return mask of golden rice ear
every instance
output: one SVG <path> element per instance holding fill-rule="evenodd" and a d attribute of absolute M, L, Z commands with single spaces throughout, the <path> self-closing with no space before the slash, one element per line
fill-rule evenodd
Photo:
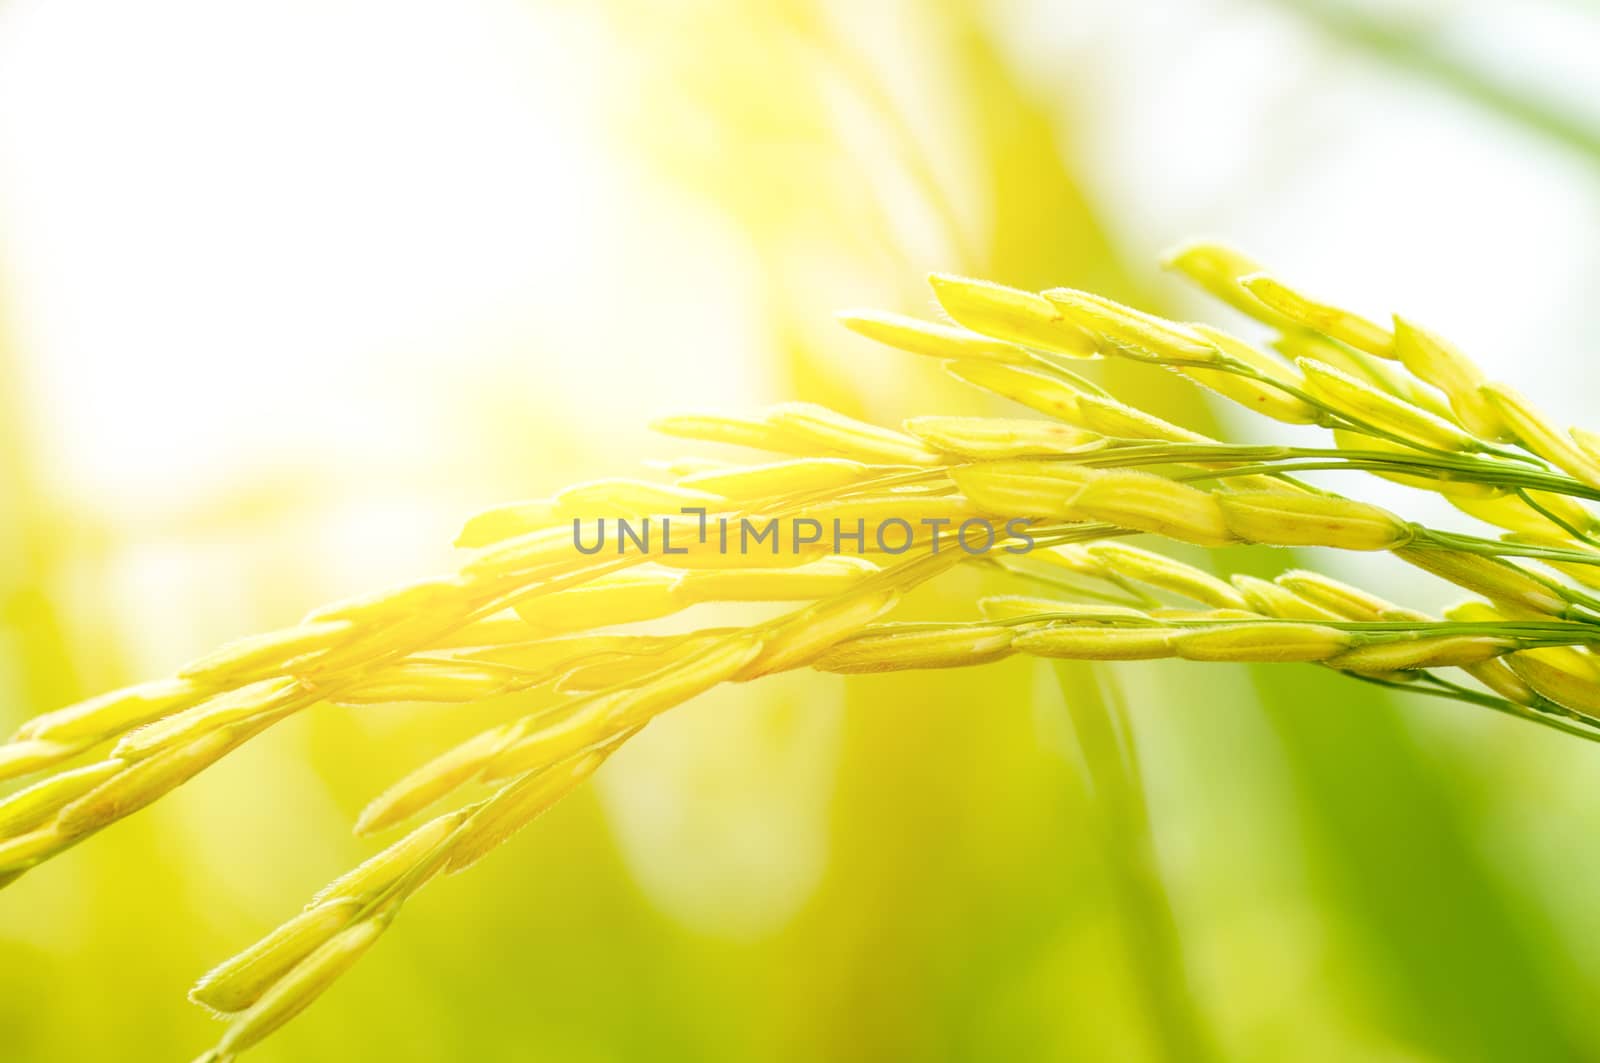
<path fill-rule="evenodd" d="M 1568 612 L 1567 602 L 1547 585 L 1515 565 L 1505 561 L 1447 549 L 1412 545 L 1396 549 L 1395 555 L 1413 565 L 1474 593 L 1480 594 L 1497 603 L 1526 609 L 1538 614 L 1558 616 Z"/>
<path fill-rule="evenodd" d="M 1304 377 L 1308 394 L 1332 409 L 1359 423 L 1367 424 L 1422 447 L 1448 451 L 1471 452 L 1481 449 L 1481 444 L 1466 432 L 1444 420 L 1319 361 L 1302 357 L 1296 363 Z"/>
<path fill-rule="evenodd" d="M 499 505 L 475 514 L 466 521 L 453 544 L 458 547 L 473 549 L 487 547 L 540 530 L 550 528 L 559 523 L 557 505 L 550 499 L 538 499 Z"/>
<path fill-rule="evenodd" d="M 1388 359 L 1395 357 L 1393 336 L 1380 326 L 1360 316 L 1330 305 L 1317 302 L 1298 292 L 1268 274 L 1258 273 L 1241 279 L 1240 283 L 1265 306 L 1299 326 L 1325 335 L 1373 356 Z"/>
<path fill-rule="evenodd" d="M 337 619 L 314 622 L 236 640 L 180 669 L 178 673 L 180 679 L 216 685 L 244 683 L 276 675 L 288 663 L 314 659 L 315 655 L 338 644 L 352 634 L 355 625 L 349 620 Z"/>
<path fill-rule="evenodd" d="M 1163 267 L 1179 273 L 1211 295 L 1247 315 L 1275 328 L 1296 327 L 1293 321 L 1274 310 L 1251 293 L 1241 282 L 1246 278 L 1264 272 L 1261 264 L 1241 251 L 1215 241 L 1197 240 L 1176 247 L 1162 256 Z"/>
<path fill-rule="evenodd" d="M 1014 629 L 1000 626 L 961 626 L 890 624 L 870 629 L 831 648 L 812 664 L 817 670 L 850 674 L 883 672 L 908 669 L 963 667 L 993 662 L 1011 654 Z"/>
<path fill-rule="evenodd" d="M 1370 622 L 1405 620 L 1425 622 L 1430 619 L 1426 614 L 1397 606 L 1364 590 L 1315 572 L 1297 569 L 1282 574 L 1274 581 L 1298 596 L 1346 620 Z"/>
<path fill-rule="evenodd" d="M 848 328 L 865 337 L 909 353 L 947 359 L 979 359 L 1018 365 L 1030 364 L 1034 358 L 1025 348 L 964 329 L 919 320 L 898 314 L 872 310 L 854 310 L 838 313 L 837 319 Z"/>
<path fill-rule="evenodd" d="M 15 738 L 8 742 L 0 745 L 0 781 L 20 777 L 69 760 L 94 744 L 92 740 L 62 741 L 39 738 Z"/>
<path fill-rule="evenodd" d="M 252 945 L 226 960 L 200 978 L 188 994 L 190 1000 L 220 1014 L 238 1013 L 253 1005 L 274 985 L 310 955 L 351 924 L 363 908 L 362 902 L 348 897 L 307 908 Z"/>
<path fill-rule="evenodd" d="M 1326 662 L 1331 667 L 1358 672 L 1381 673 L 1440 667 L 1464 667 L 1484 663 L 1505 653 L 1517 644 L 1512 640 L 1488 637 L 1456 636 L 1425 638 L 1402 638 L 1360 646 L 1330 659 Z"/>
<path fill-rule="evenodd" d="M 341 600 L 313 610 L 305 617 L 303 624 L 344 621 L 354 624 L 383 624 L 405 619 L 419 612 L 452 609 L 468 592 L 470 583 L 454 575 L 415 581 L 385 590 Z"/>
<path fill-rule="evenodd" d="M 917 465 L 935 464 L 939 459 L 913 438 L 899 432 L 857 420 L 813 403 L 787 403 L 771 408 L 766 417 L 766 422 L 785 434 L 804 441 L 812 446 L 831 450 L 843 457 L 859 461 Z"/>
<path fill-rule="evenodd" d="M 1600 487 L 1600 457 L 1592 457 L 1572 434 L 1560 431 L 1521 393 L 1505 385 L 1490 383 L 1479 386 L 1479 392 L 1494 408 L 1518 440 L 1528 449 L 1589 486 Z"/>
<path fill-rule="evenodd" d="M 1178 372 L 1202 386 L 1237 403 L 1247 409 L 1284 423 L 1295 424 L 1317 424 L 1324 420 L 1323 411 L 1292 393 L 1291 389 L 1304 391 L 1304 382 L 1297 373 L 1282 361 L 1221 330 L 1202 324 L 1192 324 L 1191 328 L 1204 337 L 1235 362 L 1243 364 L 1249 372 L 1242 372 L 1235 368 L 1215 368 L 1203 366 L 1174 366 Z"/>
<path fill-rule="evenodd" d="M 77 741 L 94 742 L 188 707 L 209 696 L 214 690 L 209 684 L 173 678 L 144 683 L 105 694 L 26 720 L 16 733 L 15 740 L 30 739 L 46 740 L 68 746 Z M 6 776 L 0 766 L 0 779 Z"/>
<path fill-rule="evenodd" d="M 1079 402 L 1085 391 L 1055 376 L 1015 366 L 968 360 L 947 363 L 947 370 L 958 379 L 1072 425 L 1082 425 Z"/>
<path fill-rule="evenodd" d="M 1143 531 L 1202 546 L 1220 546 L 1239 541 L 1226 522 L 1216 496 L 1173 480 L 1140 472 L 1114 470 L 1104 472 L 1090 480 L 1072 497 L 1071 507 L 1082 519 L 1103 521 L 1120 527 Z"/>
<path fill-rule="evenodd" d="M 1098 444 L 1102 438 L 1098 433 L 1049 421 L 1003 418 L 951 417 L 919 417 L 906 420 L 904 429 L 935 450 L 962 457 L 984 460 L 1066 454 Z"/>
<path fill-rule="evenodd" d="M 468 818 L 468 812 L 456 811 L 439 816 L 421 825 L 394 843 L 327 885 L 315 895 L 306 907 L 308 911 L 339 901 L 351 900 L 366 903 L 372 902 L 405 877 L 427 870 L 427 861 L 449 842 Z"/>
<path fill-rule="evenodd" d="M 1031 348 L 1076 358 L 1093 358 L 1098 352 L 1094 337 L 1070 321 L 1047 299 L 1039 295 L 984 281 L 937 273 L 929 276 L 929 282 L 940 305 L 955 322 L 975 332 Z"/>
<path fill-rule="evenodd" d="M 1083 394 L 1079 400 L 1079 415 L 1084 426 L 1102 435 L 1124 439 L 1195 443 L 1215 443 L 1215 439 L 1181 427 L 1112 399 Z"/>
<path fill-rule="evenodd" d="M 672 572 L 641 571 L 619 573 L 601 577 L 583 585 L 537 598 L 516 606 L 517 612 L 537 636 L 572 633 L 660 618 L 676 612 L 688 604 L 676 591 L 682 576 Z"/>
<path fill-rule="evenodd" d="M 1446 495 L 1447 500 L 1458 509 L 1486 523 L 1514 532 L 1537 535 L 1558 534 L 1564 538 L 1570 536 L 1569 527 L 1587 534 L 1597 525 L 1594 515 L 1581 504 L 1568 496 L 1531 490 L 1526 492 L 1529 500 L 1511 495 L 1480 497 Z"/>
<path fill-rule="evenodd" d="M 17 791 L 0 800 L 0 839 L 9 838 L 26 832 L 42 824 L 68 803 L 115 775 L 127 766 L 115 758 L 73 769 L 59 772 L 33 785 Z"/>
<path fill-rule="evenodd" d="M 1502 416 L 1479 390 L 1486 380 L 1481 370 L 1447 341 L 1395 314 L 1394 345 L 1395 355 L 1410 372 L 1443 392 L 1460 422 L 1475 436 L 1489 441 L 1510 441 L 1514 435 Z"/>
<path fill-rule="evenodd" d="M 1130 619 L 1139 619 L 1142 615 L 1138 610 L 1126 607 L 1108 606 L 1086 606 L 1076 602 L 1030 595 L 996 595 L 980 599 L 977 604 L 980 612 L 984 618 L 992 620 L 1012 620 L 1035 617 L 1054 618 L 1069 609 L 1075 614 L 1088 612 L 1094 615 L 1102 615 Z"/>
<path fill-rule="evenodd" d="M 837 643 L 865 627 L 892 608 L 900 599 L 900 592 L 891 588 L 865 587 L 848 595 L 812 607 L 784 623 L 764 639 L 757 653 L 739 670 L 735 678 L 744 681 L 810 664 Z"/>
<path fill-rule="evenodd" d="M 507 723 L 488 729 L 454 746 L 412 771 L 370 802 L 361 812 L 353 829 L 357 835 L 367 835 L 381 831 L 404 821 L 476 777 L 497 754 L 521 735 L 515 724 Z"/>
<path fill-rule="evenodd" d="M 692 571 L 684 575 L 677 589 L 686 601 L 695 603 L 716 602 L 773 602 L 808 601 L 842 594 L 881 571 L 877 565 L 864 558 L 849 556 L 830 556 L 801 566 L 777 569 L 745 569 Z"/>
<path fill-rule="evenodd" d="M 339 932 L 309 955 L 274 984 L 226 1030 L 217 1047 L 217 1053 L 227 1059 L 252 1047 L 310 1005 L 368 950 L 387 926 L 387 920 L 368 918 Z"/>
<path fill-rule="evenodd" d="M 1086 547 L 1088 554 L 1103 565 L 1106 570 L 1215 608 L 1243 609 L 1247 607 L 1246 599 L 1230 584 L 1204 571 L 1161 554 L 1120 542 L 1100 542 Z"/>
<path fill-rule="evenodd" d="M 270 718 L 249 718 L 205 733 L 181 744 L 166 748 L 126 767 L 63 807 L 54 820 L 55 827 L 68 841 L 74 841 L 152 803 L 223 757 L 272 722 Z"/>
<path fill-rule="evenodd" d="M 1512 671 L 1536 693 L 1590 720 L 1600 721 L 1600 685 L 1590 668 L 1587 673 L 1556 664 L 1536 653 L 1524 652 L 1510 654 L 1504 659 Z"/>
<path fill-rule="evenodd" d="M 1249 609 L 1263 616 L 1287 619 L 1315 621 L 1341 620 L 1339 615 L 1275 583 L 1236 573 L 1230 580 L 1246 600 Z"/>
<path fill-rule="evenodd" d="M 1228 530 L 1240 540 L 1276 546 L 1319 546 L 1356 551 L 1389 550 L 1409 542 L 1415 533 L 1409 524 L 1381 507 L 1324 495 L 1248 492 L 1215 496 Z"/>
<path fill-rule="evenodd" d="M 388 700 L 515 703 L 515 716 L 425 762 L 372 802 L 355 824 L 359 833 L 397 825 L 470 781 L 503 784 L 490 796 L 426 822 L 320 891 L 303 912 L 202 979 L 195 999 L 238 1017 L 211 1060 L 251 1047 L 307 1005 L 370 947 L 408 895 L 441 872 L 468 868 L 592 776 L 611 754 L 657 716 L 711 688 L 801 667 L 848 674 L 977 665 L 1018 653 L 1076 660 L 1310 661 L 1389 683 L 1420 680 L 1420 670 L 1461 667 L 1494 695 L 1438 684 L 1431 689 L 1600 739 L 1600 658 L 1592 649 L 1600 571 L 1588 501 L 1600 487 L 1600 434 L 1556 428 L 1516 391 L 1488 382 L 1454 347 L 1398 318 L 1393 332 L 1264 277 L 1252 260 L 1220 245 L 1190 245 L 1169 264 L 1284 334 L 1276 342 L 1297 368 L 1217 329 L 1165 320 L 1090 293 L 1055 288 L 1042 295 L 954 277 L 933 278 L 940 301 L 960 327 L 868 311 L 844 315 L 854 330 L 919 355 L 941 358 L 954 376 L 1052 418 L 911 417 L 900 432 L 806 403 L 781 404 L 756 417 L 687 416 L 660 422 L 669 433 L 792 456 L 745 466 L 693 457 L 656 464 L 674 483 L 620 478 L 578 483 L 546 499 L 493 508 L 467 524 L 461 542 L 480 548 L 455 575 L 418 581 L 314 609 L 300 625 L 238 640 L 186 666 L 176 678 L 129 688 L 33 718 L 0 748 L 0 779 L 50 767 L 55 773 L 0 800 L 0 886 L 176 788 L 271 725 L 315 703 L 357 707 Z M 1484 596 L 1437 621 L 1316 573 L 1226 579 L 1118 540 L 1137 532 L 1205 546 L 1314 546 L 1384 551 Z M 1331 427 L 1337 448 L 1223 443 L 1155 417 L 1067 368 L 1066 359 L 1108 355 L 1160 364 L 1276 421 Z M 1045 594 L 995 596 L 940 622 L 885 622 L 885 614 L 921 584 L 976 555 L 935 534 L 966 522 L 989 526 L 987 548 L 1038 547 L 1031 563 L 989 557 L 996 578 L 1050 588 Z M 1497 541 L 1434 532 L 1389 512 L 1297 483 L 1294 473 L 1358 469 L 1438 493 L 1511 534 Z M 571 521 L 673 517 L 700 516 L 684 552 L 584 553 Z M 806 603 L 747 626 L 685 630 L 681 610 L 730 603 Z M 728 520 L 790 527 L 771 536 L 775 553 L 723 546 L 716 535 Z M 892 521 L 935 528 L 909 534 L 902 557 L 870 532 Z M 796 519 L 862 527 L 830 542 L 797 534 Z M 1523 460 L 1483 441 L 1514 440 L 1544 461 Z M 660 621 L 648 635 L 602 629 Z M 1537 558 L 1538 572 L 1506 558 Z"/>
<path fill-rule="evenodd" d="M 1011 513 L 1037 517 L 1058 517 L 1068 519 L 1084 519 L 1072 500 L 1083 486 L 1103 474 L 1097 470 L 1072 464 L 1017 461 L 997 461 L 951 469 L 950 475 L 962 492 L 984 510 L 993 513 Z"/>
<path fill-rule="evenodd" d="M 1012 644 L 1016 650 L 1036 656 L 1068 659 L 1109 661 L 1155 659 L 1174 656 L 1173 640 L 1177 632 L 1159 627 L 1136 627 L 1124 628 L 1084 626 L 1054 626 L 1026 632 L 1017 636 Z"/>
<path fill-rule="evenodd" d="M 1173 645 L 1178 656 L 1191 660 L 1221 662 L 1315 662 L 1327 660 L 1351 648 L 1356 642 L 1354 636 L 1336 629 L 1307 623 L 1242 623 L 1218 628 L 1184 631 L 1174 636 Z"/>
<path fill-rule="evenodd" d="M 191 708 L 171 715 L 128 734 L 113 748 L 113 756 L 128 761 L 137 761 L 161 752 L 179 747 L 201 736 L 238 722 L 292 710 L 318 700 L 297 679 L 282 677 L 258 681 L 218 695 Z"/>
<path fill-rule="evenodd" d="M 724 682 L 747 677 L 744 672 L 759 660 L 766 640 L 754 633 L 742 632 L 723 639 L 689 659 L 669 663 L 630 687 L 577 699 L 548 722 L 536 717 L 523 720 L 514 739 L 496 752 L 486 763 L 482 773 L 487 781 L 496 781 L 529 771 L 542 770 L 589 749 L 598 748 L 622 734 L 648 722 L 651 718 Z"/>
<path fill-rule="evenodd" d="M 708 414 L 681 414 L 662 417 L 651 422 L 650 427 L 653 431 L 672 437 L 783 453 L 804 454 L 807 449 L 803 443 L 770 424 L 753 418 Z"/>
<path fill-rule="evenodd" d="M 1132 347 L 1160 358 L 1182 363 L 1213 364 L 1221 360 L 1221 351 L 1206 337 L 1190 327 L 1139 311 L 1103 297 L 1072 289 L 1058 288 L 1042 293 L 1066 319 L 1094 337 L 1100 350 L 1113 354 Z"/>
<path fill-rule="evenodd" d="M 444 870 L 451 875 L 467 869 L 504 843 L 593 775 L 616 745 L 612 745 L 573 757 L 515 779 L 476 810 L 458 830 L 450 846 Z"/>

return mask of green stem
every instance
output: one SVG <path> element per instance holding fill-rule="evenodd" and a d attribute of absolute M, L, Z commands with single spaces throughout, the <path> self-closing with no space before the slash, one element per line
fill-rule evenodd
<path fill-rule="evenodd" d="M 1097 817 L 1097 833 L 1115 891 L 1141 986 L 1145 992 L 1162 1058 L 1185 1063 L 1204 1063 L 1217 1055 L 1193 996 L 1183 958 L 1179 931 L 1157 861 L 1135 746 L 1121 697 L 1104 672 L 1079 662 L 1057 662 L 1056 673 L 1082 758 Z"/>

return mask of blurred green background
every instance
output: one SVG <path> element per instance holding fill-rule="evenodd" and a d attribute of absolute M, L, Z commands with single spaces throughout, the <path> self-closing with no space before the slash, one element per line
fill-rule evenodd
<path fill-rule="evenodd" d="M 926 271 L 959 270 L 1030 288 L 1064 284 L 1230 324 L 1157 271 L 1158 251 L 1186 235 L 1217 235 L 1372 314 L 1404 309 L 1573 420 L 1591 412 L 1592 282 L 1600 204 L 1600 12 L 1583 1 L 1358 3 L 1354 0 L 554 3 L 519 0 L 254 2 L 7 0 L 0 26 L 0 726 L 173 666 L 229 637 L 290 622 L 318 602 L 447 567 L 455 527 L 473 509 L 679 453 L 642 429 L 651 415 L 806 398 L 877 420 L 995 408 L 923 363 L 871 349 L 833 324 L 835 308 L 865 304 L 926 313 Z M 1582 744 L 1464 707 L 1399 700 L 1313 669 L 1170 665 L 1064 670 L 1012 660 L 972 672 L 851 679 L 798 675 L 711 695 L 662 719 L 512 847 L 418 897 L 372 957 L 250 1060 L 1561 1060 L 1599 1057 L 1598 760 Z M 296 910 L 315 889 L 373 850 L 347 832 L 364 800 L 439 746 L 512 708 L 319 710 L 278 729 L 170 798 L 0 893 L 0 1059 L 187 1060 L 221 1029 L 182 998 L 196 976 Z M 1273 437 L 1163 376 L 1112 381 L 1190 427 Z M 1412 573 L 1319 556 L 1314 563 L 1425 607 L 1449 597 Z M 955 616 L 986 583 L 959 573 L 920 609 Z M 1228 564 L 1267 575 L 1304 559 L 1238 551 Z M 1135 736 L 1139 777 L 1117 756 L 1116 720 Z M 1366 494 L 1428 516 L 1427 502 L 1391 487 Z"/>

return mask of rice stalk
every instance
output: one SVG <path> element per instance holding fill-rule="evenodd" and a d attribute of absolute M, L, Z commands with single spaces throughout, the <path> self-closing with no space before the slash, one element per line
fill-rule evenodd
<path fill-rule="evenodd" d="M 457 544 L 472 551 L 456 572 L 322 607 L 292 627 L 234 641 L 162 678 L 37 716 L 0 747 L 0 779 L 43 775 L 0 800 L 0 886 L 164 796 L 278 722 L 321 705 L 356 711 L 395 700 L 449 705 L 504 698 L 505 716 L 483 732 L 437 753 L 373 799 L 354 825 L 360 835 L 394 829 L 474 784 L 491 793 L 444 810 L 314 896 L 306 909 L 201 979 L 192 996 L 233 1022 L 209 1058 L 222 1061 L 248 1049 L 311 1003 L 375 943 L 412 895 L 438 874 L 469 868 L 593 775 L 614 751 L 663 713 L 709 689 L 802 668 L 849 674 L 979 666 L 1004 659 L 1301 663 L 1502 713 L 1581 738 L 1600 739 L 1600 541 L 1591 504 L 1600 499 L 1600 435 L 1557 427 L 1525 396 L 1488 378 L 1452 344 L 1399 317 L 1392 328 L 1294 288 L 1239 252 L 1214 244 L 1189 244 L 1167 264 L 1266 329 L 1258 343 L 1201 324 L 1172 321 L 1072 288 L 1027 292 L 942 274 L 931 281 L 949 323 L 860 310 L 842 318 L 856 333 L 945 365 L 957 378 L 1044 417 L 921 416 L 889 429 L 810 404 L 785 404 L 751 416 L 695 414 L 663 418 L 656 427 L 674 437 L 751 448 L 768 456 L 747 465 L 688 458 L 657 467 L 657 479 L 610 478 L 494 508 L 467 521 Z M 1268 580 L 1219 573 L 1125 541 L 1134 535 L 1209 547 L 1293 547 L 1387 553 L 1473 596 L 1437 618 L 1304 568 Z M 1322 437 L 1291 445 L 1218 440 L 1157 418 L 1079 372 L 1111 358 L 1177 374 L 1247 411 Z M 1480 525 L 1480 534 L 1435 527 L 1300 479 L 1305 472 L 1344 473 L 1353 494 L 1372 475 L 1438 494 Z M 1122 792 L 1112 818 L 1128 831 L 1147 830 L 1125 726 L 1108 710 L 1074 721 L 1081 741 L 1099 747 L 1096 789 Z M 984 568 L 1009 585 L 946 622 L 904 623 L 891 615 L 905 597 L 956 566 Z M 777 614 L 746 624 L 673 631 L 659 625 L 706 603 L 767 603 Z M 1127 888 L 1149 893 L 1149 862 L 1123 869 Z"/>

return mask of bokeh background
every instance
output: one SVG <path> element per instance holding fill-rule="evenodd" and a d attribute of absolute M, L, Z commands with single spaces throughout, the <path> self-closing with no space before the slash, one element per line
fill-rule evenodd
<path fill-rule="evenodd" d="M 679 453 L 644 430 L 652 415 L 806 398 L 874 419 L 995 408 L 925 363 L 872 349 L 833 324 L 832 310 L 861 303 L 926 313 L 926 271 L 964 271 L 1028 287 L 1066 284 L 1229 325 L 1156 268 L 1163 247 L 1197 233 L 1244 245 L 1288 276 L 1374 314 L 1403 309 L 1573 421 L 1592 414 L 1600 176 L 1600 11 L 1588 0 L 1072 0 L 553 2 L 534 0 L 5 0 L 0 5 L 0 728 L 108 687 L 161 673 L 230 637 L 291 622 L 317 602 L 447 568 L 458 523 L 475 509 Z M 1600 1057 L 1600 758 L 1581 743 L 1463 707 L 1398 699 L 1311 669 L 1149 665 L 1063 673 L 1014 660 L 974 672 L 859 679 L 794 675 L 702 699 L 655 724 L 585 787 L 485 865 L 420 895 L 372 957 L 251 1060 L 1561 1060 Z M 194 977 L 291 913 L 319 886 L 372 850 L 347 832 L 363 801 L 436 747 L 509 709 L 322 709 L 275 730 L 192 785 L 0 893 L 0 1059 L 187 1060 L 220 1029 L 182 997 Z M 1094 702 L 1124 705 L 1140 750 L 1147 809 L 1106 781 L 1103 744 L 1081 728 Z M 1258 439 L 1271 433 L 1157 377 L 1118 381 L 1165 416 Z M 1427 607 L 1450 597 L 1413 573 L 1319 556 L 1316 563 Z M 1297 558 L 1242 552 L 1228 561 L 1271 574 Z M 958 576 L 944 590 L 952 611 L 979 588 Z M 1434 512 L 1398 487 L 1364 496 Z"/>

